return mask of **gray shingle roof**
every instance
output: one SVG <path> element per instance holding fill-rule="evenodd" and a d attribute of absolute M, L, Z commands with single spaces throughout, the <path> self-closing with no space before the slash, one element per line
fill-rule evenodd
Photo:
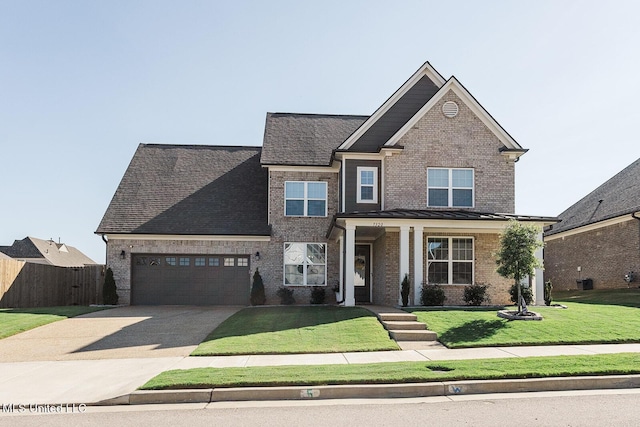
<path fill-rule="evenodd" d="M 262 165 L 300 165 L 325 166 L 330 165 L 333 151 L 361 125 L 369 116 L 304 114 L 286 113 L 267 113 L 261 161 Z"/>
<path fill-rule="evenodd" d="M 638 159 L 559 215 L 561 222 L 544 234 L 550 235 L 635 212 L 640 210 L 640 159 Z"/>
<path fill-rule="evenodd" d="M 5 253 L 15 259 L 63 267 L 81 267 L 85 265 L 91 265 L 97 263 L 74 247 L 60 243 L 56 243 L 51 240 L 44 240 L 32 237 L 27 237 L 21 240 L 15 240 L 12 246 L 0 247 L 0 251 Z"/>
<path fill-rule="evenodd" d="M 98 228 L 96 233 L 177 234 L 194 235 L 270 235 L 270 230 L 267 221 L 267 171 L 260 166 L 261 147 L 140 144 Z"/>

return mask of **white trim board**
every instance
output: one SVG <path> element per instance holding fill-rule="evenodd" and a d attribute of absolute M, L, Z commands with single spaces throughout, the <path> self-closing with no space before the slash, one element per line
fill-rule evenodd
<path fill-rule="evenodd" d="M 631 213 L 621 216 L 587 225 L 579 227 L 547 236 L 544 237 L 544 241 L 551 241 L 587 232 L 596 230 L 610 226 L 626 222 L 634 219 Z"/>
<path fill-rule="evenodd" d="M 108 241 L 115 240 L 139 240 L 148 241 L 155 240 L 166 241 L 175 240 L 198 241 L 237 241 L 241 242 L 245 241 L 250 242 L 269 242 L 272 238 L 269 236 L 255 236 L 233 235 L 169 235 L 147 234 L 115 234 L 105 233 L 104 235 L 107 237 Z"/>
<path fill-rule="evenodd" d="M 467 106 L 500 141 L 504 145 L 509 149 L 522 150 L 522 148 L 493 118 L 464 87 L 453 75 L 428 102 L 399 130 L 385 143 L 385 146 L 393 146 L 432 108 L 450 91 L 457 95 L 460 100 Z"/>

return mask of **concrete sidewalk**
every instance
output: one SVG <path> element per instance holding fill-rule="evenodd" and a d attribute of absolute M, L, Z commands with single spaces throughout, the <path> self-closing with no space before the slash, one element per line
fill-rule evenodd
<path fill-rule="evenodd" d="M 417 361 L 525 357 L 538 356 L 578 355 L 632 352 L 640 353 L 640 344 L 611 344 L 607 345 L 580 345 L 525 347 L 500 347 L 452 350 L 441 347 L 432 349 L 374 352 L 284 355 L 263 355 L 196 357 L 181 357 L 93 360 L 78 360 L 0 363 L 0 404 L 50 404 L 81 403 L 90 404 L 125 396 L 125 400 L 113 400 L 114 403 L 128 403 L 130 394 L 157 374 L 170 369 L 187 369 L 199 367 L 237 367 L 260 366 L 350 364 Z M 153 399 L 169 399 L 167 392 L 152 394 Z M 352 390 L 362 390 L 361 386 L 354 386 Z M 406 385 L 411 389 L 415 386 Z"/>

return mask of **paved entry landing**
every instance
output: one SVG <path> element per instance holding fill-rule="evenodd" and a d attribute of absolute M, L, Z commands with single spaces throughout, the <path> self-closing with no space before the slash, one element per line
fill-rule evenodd
<path fill-rule="evenodd" d="M 231 306 L 127 306 L 95 312 L 49 324 L 0 340 L 0 362 L 15 362 L 144 358 L 188 356 L 205 337 L 223 321 L 243 307 Z"/>
<path fill-rule="evenodd" d="M 439 348 L 444 348 L 437 340 L 437 335 L 434 331 L 429 331 L 424 323 L 417 321 L 417 316 L 397 308 L 391 307 L 372 305 L 364 305 L 363 307 L 374 313 L 385 328 L 389 333 L 390 337 L 396 341 L 402 350 L 438 349 Z"/>

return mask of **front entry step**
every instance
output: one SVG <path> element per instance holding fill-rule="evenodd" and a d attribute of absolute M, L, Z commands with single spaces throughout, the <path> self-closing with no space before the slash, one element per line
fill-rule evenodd
<path fill-rule="evenodd" d="M 391 337 L 396 341 L 433 341 L 437 340 L 437 336 L 436 332 L 426 330 L 426 325 L 424 330 L 390 330 L 388 331 Z"/>
<path fill-rule="evenodd" d="M 392 321 L 382 320 L 381 322 L 387 330 L 426 330 L 426 325 L 423 323 L 415 321 Z"/>
<path fill-rule="evenodd" d="M 388 321 L 396 321 L 413 322 L 417 322 L 417 316 L 413 314 L 404 312 L 383 312 L 381 313 L 377 313 L 378 318 L 383 322 Z"/>
<path fill-rule="evenodd" d="M 400 344 L 407 342 L 435 342 L 437 339 L 437 335 L 434 331 L 429 331 L 424 323 L 417 321 L 417 316 L 413 314 L 405 312 L 396 308 L 377 306 L 367 306 L 366 308 L 373 312 L 378 318 L 381 323 L 389 333 L 391 338 Z"/>

